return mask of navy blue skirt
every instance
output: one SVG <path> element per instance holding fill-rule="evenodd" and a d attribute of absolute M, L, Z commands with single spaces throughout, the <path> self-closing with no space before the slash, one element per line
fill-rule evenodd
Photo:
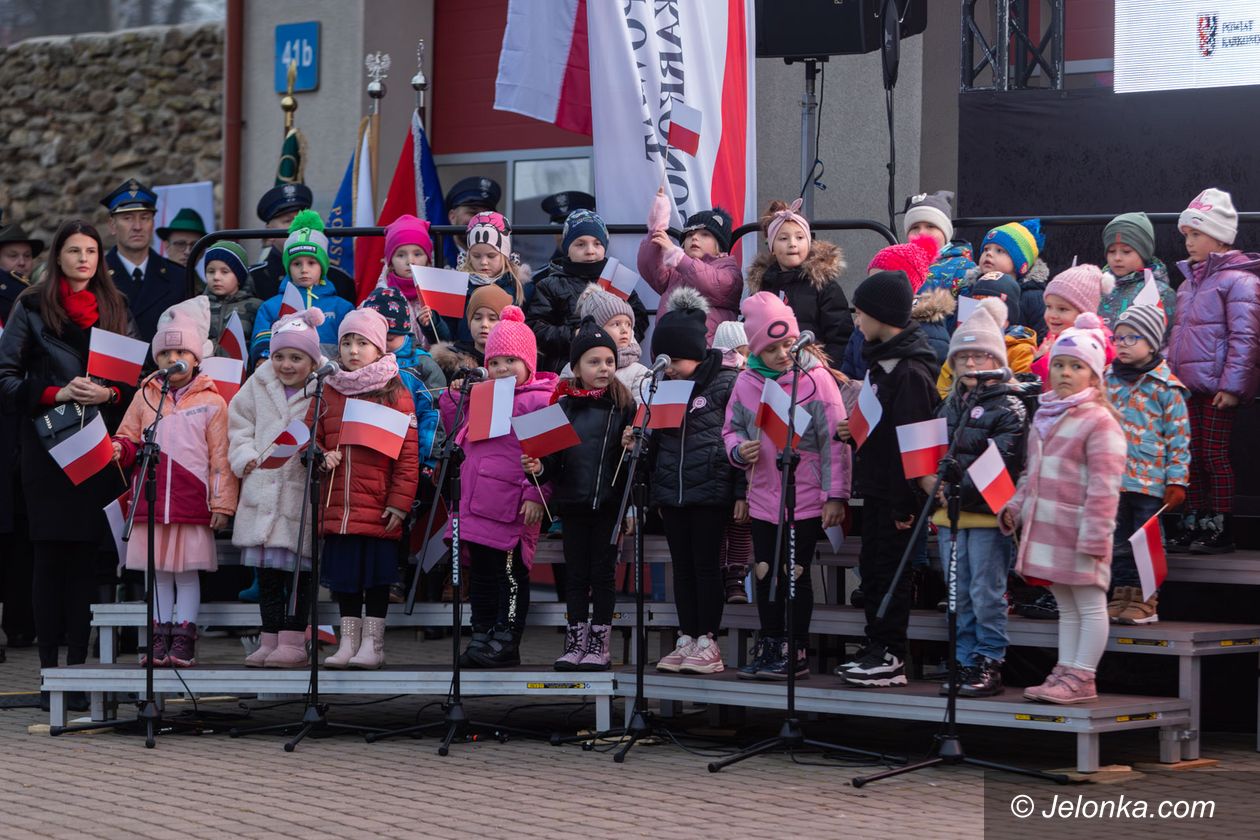
<path fill-rule="evenodd" d="M 321 584 L 333 593 L 355 593 L 372 587 L 396 583 L 398 579 L 398 541 L 355 535 L 327 535 L 324 540 L 321 558 Z"/>

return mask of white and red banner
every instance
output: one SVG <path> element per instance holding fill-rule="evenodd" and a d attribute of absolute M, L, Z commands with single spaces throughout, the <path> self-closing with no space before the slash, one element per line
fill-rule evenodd
<path fill-rule="evenodd" d="M 97 414 L 92 420 L 85 424 L 83 428 L 49 450 L 51 455 L 74 485 L 78 486 L 109 465 L 113 458 L 113 446 L 101 415 Z"/>
<path fill-rule="evenodd" d="M 968 474 L 994 514 L 998 515 L 1015 495 L 1015 486 L 999 450 L 991 439 L 986 449 L 968 468 Z"/>
<path fill-rule="evenodd" d="M 948 452 L 948 430 L 945 418 L 934 419 L 910 424 L 900 425 L 896 429 L 905 477 L 909 480 L 934 474 L 940 460 Z"/>
<path fill-rule="evenodd" d="M 270 445 L 266 457 L 256 466 L 260 469 L 275 469 L 284 465 L 309 442 L 309 429 L 301 419 L 295 419 L 282 431 Z"/>
<path fill-rule="evenodd" d="M 587 29 L 587 0 L 510 0 L 496 79 L 494 109 L 517 113 L 582 134 L 591 134 L 591 89 Z"/>
<path fill-rule="evenodd" d="M 1148 601 L 1165 580 L 1167 573 L 1167 562 L 1159 522 L 1159 512 L 1143 524 L 1140 529 L 1129 538 L 1140 579 L 1143 599 Z"/>
<path fill-rule="evenodd" d="M 1162 300 L 1152 270 L 1148 268 L 1144 270 L 1144 282 L 1143 287 L 1134 298 L 1132 305 L 1153 305 L 1158 307 L 1163 310 Z"/>
<path fill-rule="evenodd" d="M 438 509 L 433 514 L 433 528 L 425 535 L 420 527 L 412 530 L 413 559 L 417 560 L 425 572 L 430 571 L 443 557 L 447 552 L 445 537 L 445 531 L 449 516 L 446 504 L 439 495 L 434 502 Z M 429 514 L 425 513 L 424 520 L 427 525 Z M 417 547 L 417 540 L 421 541 Z"/>
<path fill-rule="evenodd" d="M 87 370 L 89 375 L 112 381 L 134 384 L 139 380 L 145 361 L 149 354 L 149 344 L 145 342 L 95 327 L 90 330 L 89 351 Z"/>
<path fill-rule="evenodd" d="M 702 113 L 680 101 L 675 101 L 672 107 L 668 135 L 668 141 L 670 146 L 693 156 L 698 153 L 701 139 Z"/>
<path fill-rule="evenodd" d="M 788 416 L 791 398 L 775 380 L 767 379 L 764 384 L 755 424 L 774 445 L 781 452 L 787 445 L 789 423 Z M 798 446 L 802 436 L 807 429 L 811 419 L 807 411 L 797 404 L 793 418 L 793 447 Z"/>
<path fill-rule="evenodd" d="M 480 441 L 492 439 L 505 435 L 512 431 L 512 414 L 516 381 L 514 377 L 502 378 L 478 383 L 472 386 L 469 397 L 468 420 L 468 440 L 473 441 Z"/>
<path fill-rule="evenodd" d="M 126 544 L 124 539 L 126 519 L 130 502 L 130 489 L 122 494 L 119 498 L 112 501 L 103 508 L 116 549 L 118 560 L 117 569 L 120 573 L 125 566 L 126 554 Z"/>
<path fill-rule="evenodd" d="M 640 279 L 639 275 L 615 257 L 608 257 L 598 279 L 598 283 L 600 287 L 623 300 L 628 301 Z"/>
<path fill-rule="evenodd" d="M 415 284 L 426 306 L 445 317 L 462 319 L 466 316 L 464 310 L 470 277 L 467 273 L 427 266 L 412 265 L 411 268 Z"/>
<path fill-rule="evenodd" d="M 559 404 L 555 403 L 539 410 L 511 418 L 511 425 L 520 442 L 523 454 L 533 458 L 542 458 L 580 443 L 580 438 Z"/>
<path fill-rule="evenodd" d="M 239 360 L 245 359 L 246 355 L 247 345 L 242 323 L 238 311 L 233 311 L 231 315 L 227 320 L 222 333 L 219 337 L 219 347 L 225 351 L 228 357 Z"/>
<path fill-rule="evenodd" d="M 244 364 L 243 360 L 226 357 L 207 357 L 201 361 L 200 368 L 201 372 L 209 375 L 216 385 L 216 390 L 225 402 L 230 403 L 233 398 L 239 391 L 244 378 Z"/>
<path fill-rule="evenodd" d="M 351 398 L 346 401 L 342 419 L 340 444 L 365 446 L 392 458 L 397 458 L 409 430 L 411 419 L 409 415 L 375 402 Z"/>
<path fill-rule="evenodd" d="M 290 280 L 286 285 L 282 298 L 280 310 L 277 317 L 277 321 L 290 315 L 306 309 L 306 302 L 300 288 Z"/>
<path fill-rule="evenodd" d="M 664 380 L 658 384 L 657 389 L 650 402 L 651 413 L 647 425 L 647 429 L 662 429 L 679 428 L 682 424 L 695 383 L 690 380 Z M 634 425 L 638 425 L 641 421 L 645 407 L 641 405 L 636 414 Z"/>
<path fill-rule="evenodd" d="M 882 407 L 867 374 L 863 381 L 856 405 L 850 417 L 850 433 L 855 442 L 855 449 L 860 449 L 867 439 L 870 433 L 879 423 L 882 417 Z"/>

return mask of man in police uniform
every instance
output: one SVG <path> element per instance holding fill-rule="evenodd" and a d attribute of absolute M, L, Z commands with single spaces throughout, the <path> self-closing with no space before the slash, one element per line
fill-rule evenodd
<path fill-rule="evenodd" d="M 109 227 L 116 244 L 106 253 L 106 265 L 114 283 L 127 297 L 140 339 L 149 342 L 153 339 L 159 316 L 169 307 L 184 300 L 188 293 L 185 270 L 152 249 L 157 195 L 133 177 L 105 197 L 101 202 L 110 214 Z"/>
<path fill-rule="evenodd" d="M 595 197 L 587 193 L 579 191 L 562 191 L 543 198 L 541 205 L 542 210 L 549 215 L 550 223 L 563 226 L 568 214 L 575 210 L 584 209 L 595 213 L 596 207 Z M 551 258 L 552 261 L 562 258 L 564 254 L 560 249 L 563 233 L 562 229 L 555 232 L 555 250 Z"/>
<path fill-rule="evenodd" d="M 288 235 L 288 228 L 299 211 L 310 208 L 313 203 L 313 195 L 310 189 L 303 183 L 277 185 L 266 192 L 257 204 L 257 215 L 266 227 L 281 232 L 278 237 L 263 240 L 263 250 L 260 261 L 249 268 L 256 296 L 264 301 L 278 294 L 285 272 L 282 259 L 283 244 Z M 338 295 L 353 304 L 357 302 L 357 289 L 353 277 L 342 269 L 330 266 L 327 279 L 333 284 Z"/>
<path fill-rule="evenodd" d="M 492 179 L 478 176 L 461 179 L 446 193 L 445 200 L 449 223 L 464 228 L 473 216 L 480 212 L 497 211 L 497 206 L 502 196 L 502 190 L 499 184 Z M 467 246 L 464 236 L 456 234 L 454 238 L 459 252 L 459 262 L 463 261 Z"/>
<path fill-rule="evenodd" d="M 44 249 L 45 244 L 42 240 L 29 236 L 18 223 L 14 222 L 6 225 L 0 225 L 0 323 L 5 322 L 18 295 L 28 287 L 36 259 Z"/>

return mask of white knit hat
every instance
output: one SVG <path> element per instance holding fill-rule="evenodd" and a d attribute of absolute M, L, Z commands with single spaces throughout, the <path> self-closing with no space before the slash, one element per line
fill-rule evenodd
<path fill-rule="evenodd" d="M 954 357 L 957 353 L 966 351 L 987 353 L 995 359 L 999 365 L 1004 367 L 1008 364 L 1006 348 L 1002 325 L 1006 319 L 1006 305 L 998 298 L 985 298 L 979 302 L 976 309 L 965 322 L 959 325 L 951 339 L 948 354 L 948 361 L 957 375 L 958 367 L 954 362 Z"/>
<path fill-rule="evenodd" d="M 740 346 L 749 344 L 743 322 L 735 321 L 724 321 L 719 324 L 715 330 L 711 347 L 715 349 L 724 350 L 732 350 Z"/>
<path fill-rule="evenodd" d="M 1232 244 L 1236 238 L 1238 226 L 1238 216 L 1229 193 L 1215 188 L 1207 188 L 1200 193 L 1181 214 L 1178 221 L 1178 229 L 1183 230 L 1187 228 L 1197 230 L 1225 244 Z"/>

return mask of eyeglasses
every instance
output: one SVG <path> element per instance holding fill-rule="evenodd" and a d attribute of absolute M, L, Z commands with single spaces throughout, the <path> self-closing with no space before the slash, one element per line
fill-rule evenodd
<path fill-rule="evenodd" d="M 1128 347 L 1134 346 L 1138 341 L 1143 340 L 1141 336 L 1135 334 L 1117 335 L 1113 334 L 1110 339 L 1112 344 Z"/>
<path fill-rule="evenodd" d="M 989 364 L 994 357 L 990 354 L 981 352 L 977 353 L 960 352 L 955 354 L 953 357 L 959 367 L 972 363 L 979 365 Z"/>

